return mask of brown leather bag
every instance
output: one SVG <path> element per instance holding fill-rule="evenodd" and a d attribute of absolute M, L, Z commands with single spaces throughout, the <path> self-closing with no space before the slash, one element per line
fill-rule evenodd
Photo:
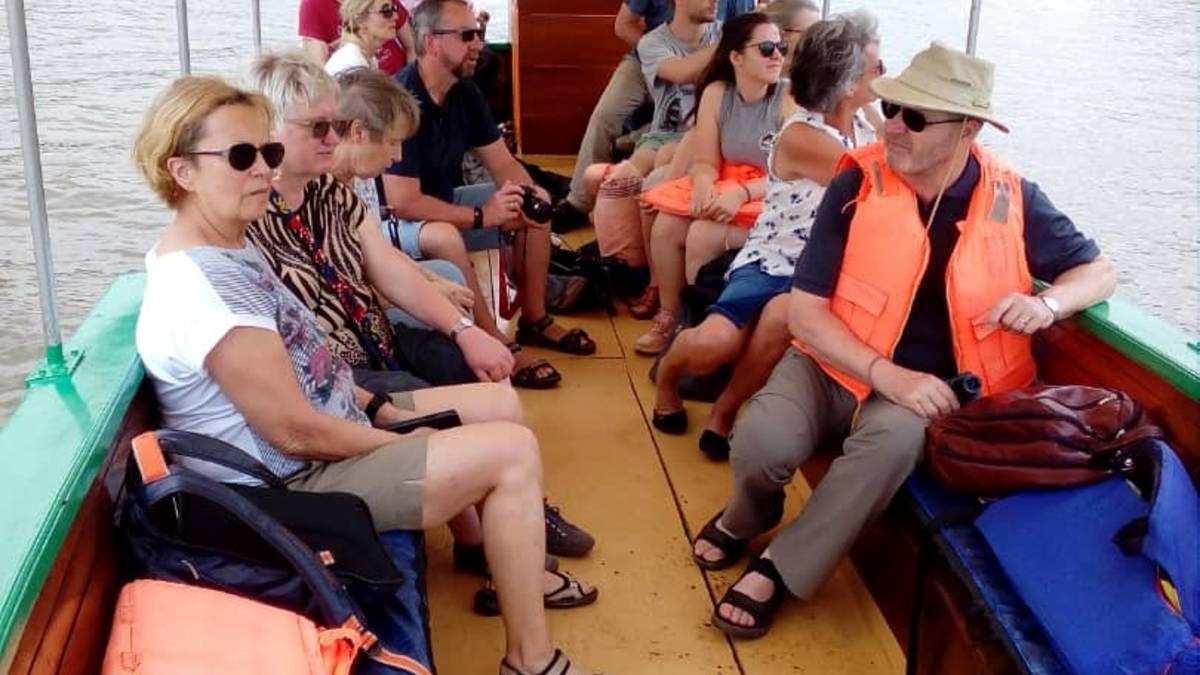
<path fill-rule="evenodd" d="M 1121 391 L 1072 384 L 1068 386 L 1034 386 L 985 397 L 935 421 L 927 430 L 927 463 L 934 477 L 943 485 L 957 491 L 994 498 L 1022 489 L 1063 487 L 1099 481 L 1133 462 L 1122 452 L 1141 441 L 1162 436 L 1161 430 L 1148 420 L 1140 404 Z"/>

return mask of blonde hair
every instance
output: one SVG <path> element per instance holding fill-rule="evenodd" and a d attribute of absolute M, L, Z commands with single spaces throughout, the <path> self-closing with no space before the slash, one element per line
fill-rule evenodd
<path fill-rule="evenodd" d="M 342 0 L 339 10 L 339 16 L 343 33 L 355 34 L 360 27 L 359 22 L 360 17 L 369 12 L 369 11 L 376 0 Z"/>
<path fill-rule="evenodd" d="M 387 132 L 399 125 L 404 139 L 410 138 L 418 129 L 420 124 L 420 107 L 414 95 L 383 72 L 373 68 L 356 68 L 344 72 L 337 77 L 340 90 L 337 118 L 345 120 L 358 120 L 363 124 L 373 141 L 380 141 Z"/>
<path fill-rule="evenodd" d="M 299 104 L 310 104 L 325 98 L 336 98 L 338 88 L 335 80 L 300 50 L 288 50 L 274 53 L 265 52 L 251 63 L 246 76 L 248 86 L 265 96 L 273 108 L 275 128 L 280 128 L 285 123 L 284 114 L 289 107 Z"/>
<path fill-rule="evenodd" d="M 167 167 L 168 160 L 193 150 L 205 131 L 205 122 L 213 112 L 226 106 L 237 105 L 248 106 L 260 114 L 264 123 L 269 127 L 272 117 L 271 104 L 261 95 L 235 87 L 219 76 L 181 76 L 158 96 L 147 112 L 135 140 L 132 151 L 133 162 L 155 194 L 171 209 L 178 208 L 186 194 L 178 185 Z"/>

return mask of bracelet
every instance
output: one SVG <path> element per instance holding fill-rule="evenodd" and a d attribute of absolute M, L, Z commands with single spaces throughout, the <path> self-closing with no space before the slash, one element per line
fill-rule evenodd
<path fill-rule="evenodd" d="M 484 215 L 482 207 L 474 206 L 473 221 L 472 229 L 481 229 L 484 224 Z"/>
<path fill-rule="evenodd" d="M 866 371 L 866 376 L 867 384 L 873 387 L 872 377 L 871 377 L 874 366 L 880 361 L 884 359 L 883 355 L 878 355 L 871 360 Z"/>
<path fill-rule="evenodd" d="M 748 186 L 743 183 L 738 184 L 744 192 L 746 196 L 746 202 L 753 201 L 753 197 L 751 192 Z"/>
<path fill-rule="evenodd" d="M 374 424 L 376 416 L 383 405 L 391 402 L 390 397 L 381 393 L 375 393 L 370 400 L 364 409 L 364 412 L 373 425 Z"/>

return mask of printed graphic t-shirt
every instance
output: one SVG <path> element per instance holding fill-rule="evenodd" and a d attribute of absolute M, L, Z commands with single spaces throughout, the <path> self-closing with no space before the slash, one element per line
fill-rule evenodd
<path fill-rule="evenodd" d="M 678 84 L 658 77 L 658 71 L 663 62 L 669 59 L 687 57 L 699 49 L 717 43 L 720 37 L 720 22 L 713 22 L 705 25 L 699 46 L 693 47 L 679 40 L 670 29 L 670 24 L 663 24 L 643 36 L 638 44 L 637 51 L 646 83 L 654 102 L 654 114 L 651 130 L 655 132 L 685 132 L 690 125 L 684 119 L 694 106 L 695 83 Z"/>
<path fill-rule="evenodd" d="M 370 423 L 357 405 L 350 366 L 331 354 L 327 340 L 310 311 L 282 284 L 254 246 L 248 243 L 240 250 L 201 246 L 159 256 L 153 249 L 146 256 L 147 282 L 136 333 L 137 348 L 156 390 L 165 426 L 206 435 L 228 442 L 260 461 L 281 478 L 293 476 L 308 465 L 281 452 L 255 431 L 209 373 L 204 362 L 211 351 L 235 327 L 255 327 L 277 332 L 287 351 L 293 371 L 305 396 L 317 411 L 362 424 Z M 256 481 L 233 471 L 193 459 L 182 463 L 218 481 L 252 484 Z"/>

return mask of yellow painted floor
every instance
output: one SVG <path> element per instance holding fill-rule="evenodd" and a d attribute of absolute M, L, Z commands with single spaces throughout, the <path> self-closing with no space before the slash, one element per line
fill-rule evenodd
<path fill-rule="evenodd" d="M 740 569 L 704 574 L 691 562 L 689 539 L 724 502 L 729 490 L 728 465 L 709 462 L 697 450 L 696 441 L 708 404 L 687 403 L 695 432 L 679 438 L 660 434 L 649 425 L 654 389 L 646 374 L 652 361 L 633 352 L 632 343 L 648 324 L 631 318 L 623 305 L 613 318 L 601 310 L 559 318 L 564 325 L 584 327 L 598 344 L 596 356 L 574 357 L 536 349 L 563 373 L 563 383 L 551 391 L 521 391 L 529 422 L 542 442 L 547 496 L 572 520 L 597 536 L 597 547 L 586 559 L 562 561 L 563 566 L 600 587 L 599 601 L 591 607 L 549 613 L 554 640 L 578 662 L 610 675 L 707 674 L 848 674 L 898 673 L 904 670 L 903 653 L 849 561 L 844 561 L 816 599 L 784 605 L 769 636 L 757 641 L 730 641 L 709 623 L 715 600 L 736 578 Z M 500 619 L 474 616 L 470 604 L 479 579 L 452 571 L 449 535 L 443 528 L 428 537 L 428 577 L 434 652 L 439 671 L 447 675 L 495 674 L 504 643 Z M 800 477 L 788 500 L 788 518 L 797 514 L 810 490 Z M 571 158 L 529 158 L 544 167 L 570 175 Z M 590 230 L 567 236 L 573 246 L 592 239 Z"/>

